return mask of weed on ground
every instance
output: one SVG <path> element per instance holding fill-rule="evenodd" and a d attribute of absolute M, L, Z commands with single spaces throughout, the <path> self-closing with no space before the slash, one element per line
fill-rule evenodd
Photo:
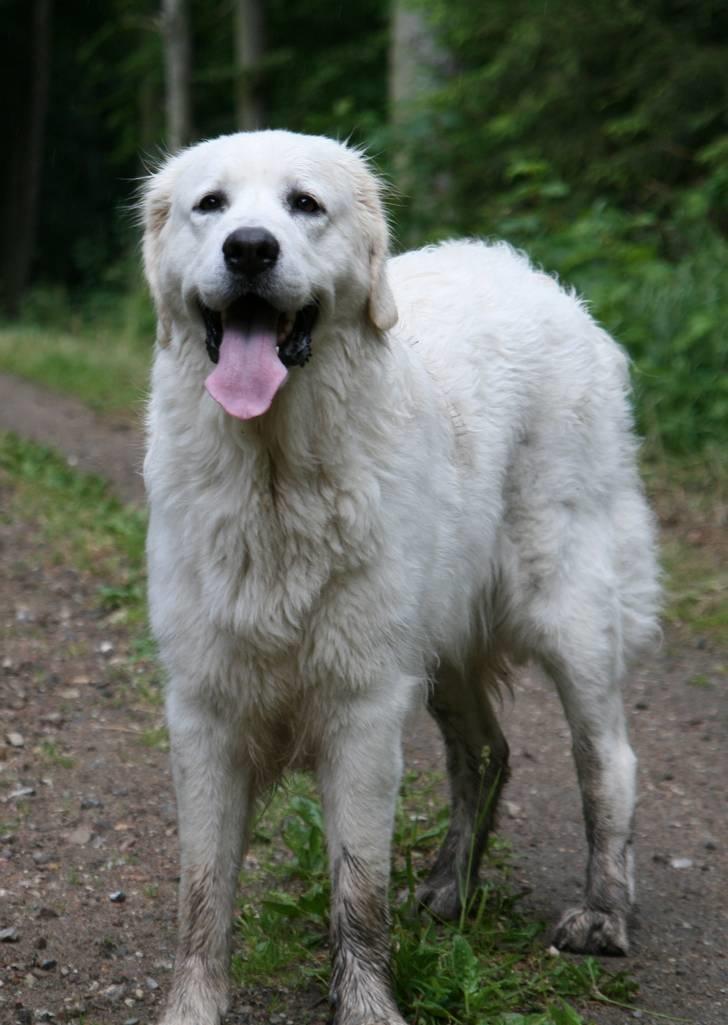
<path fill-rule="evenodd" d="M 543 923 L 534 921 L 520 911 L 521 896 L 511 884 L 508 846 L 494 837 L 481 882 L 467 910 L 456 923 L 440 922 L 418 910 L 413 893 L 447 828 L 447 812 L 443 806 L 432 813 L 428 796 L 443 789 L 439 774 L 406 776 L 396 821 L 392 886 L 392 977 L 397 998 L 407 1020 L 419 1025 L 578 1025 L 590 1021 L 584 1005 L 591 1001 L 629 1003 L 636 987 L 625 973 L 608 974 L 596 959 L 563 956 L 547 949 Z M 257 825 L 245 871 L 246 889 L 256 894 L 255 900 L 244 899 L 236 922 L 237 950 L 233 959 L 233 977 L 240 986 L 300 987 L 312 1006 L 325 1002 L 329 971 L 327 946 L 329 887 L 322 813 L 308 780 L 296 775 L 273 796 Z"/>

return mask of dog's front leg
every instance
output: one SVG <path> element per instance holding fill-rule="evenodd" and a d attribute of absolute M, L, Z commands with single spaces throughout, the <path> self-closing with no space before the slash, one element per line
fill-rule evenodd
<path fill-rule="evenodd" d="M 251 778 L 240 757 L 240 725 L 215 712 L 201 701 L 180 699 L 172 691 L 168 704 L 173 773 L 176 792 L 181 865 L 178 944 L 172 988 L 161 1025 L 217 1025 L 228 1004 L 228 974 L 233 906 L 237 881 L 252 804 Z"/>
<path fill-rule="evenodd" d="M 389 928 L 388 889 L 394 812 L 401 774 L 401 725 L 398 714 L 387 708 L 380 709 L 368 707 L 347 710 L 347 723 L 331 733 L 318 771 L 326 823 L 332 882 L 331 931 L 332 953 L 331 1001 L 334 1013 L 333 1025 L 403 1025 L 392 994 L 389 960 Z"/>

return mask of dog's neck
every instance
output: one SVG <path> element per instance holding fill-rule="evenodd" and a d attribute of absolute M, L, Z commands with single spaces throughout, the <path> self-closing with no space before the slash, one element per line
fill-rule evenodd
<path fill-rule="evenodd" d="M 206 392 L 203 384 L 212 367 L 201 339 L 187 329 L 176 330 L 168 348 L 158 350 L 150 434 L 166 438 L 192 470 L 199 461 L 233 465 L 241 460 L 264 458 L 281 478 L 294 479 L 305 489 L 307 479 L 322 473 L 342 482 L 360 470 L 368 452 L 388 450 L 395 442 L 399 424 L 413 415 L 412 377 L 401 364 L 409 358 L 407 347 L 387 338 L 367 323 L 337 331 L 323 323 L 314 335 L 313 356 L 306 366 L 291 368 L 288 379 L 265 414 L 244 423 L 226 414 Z"/>
<path fill-rule="evenodd" d="M 318 331 L 314 341 L 312 358 L 305 366 L 291 368 L 288 380 L 264 415 L 243 424 L 223 415 L 222 428 L 237 444 L 248 443 L 265 447 L 272 461 L 282 468 L 292 467 L 297 474 L 343 463 L 350 457 L 350 447 L 364 445 L 373 432 L 382 433 L 383 425 L 369 414 L 371 397 L 378 396 L 378 417 L 381 417 L 382 400 L 390 389 L 396 392 L 397 376 L 390 346 L 373 327 L 357 332 Z M 391 406 L 392 420 L 397 418 L 397 406 L 393 398 Z"/>

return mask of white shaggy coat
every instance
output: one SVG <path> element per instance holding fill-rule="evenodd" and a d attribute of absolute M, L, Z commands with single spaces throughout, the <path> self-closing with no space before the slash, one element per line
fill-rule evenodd
<path fill-rule="evenodd" d="M 507 750 L 488 696 L 509 661 L 535 658 L 553 675 L 569 720 L 584 803 L 590 859 L 584 904 L 564 914 L 555 942 L 570 949 L 624 952 L 632 886 L 630 845 L 634 799 L 634 759 L 625 731 L 620 685 L 627 663 L 654 633 L 657 592 L 652 525 L 636 473 L 625 356 L 576 299 L 506 245 L 456 241 L 386 260 L 387 233 L 376 182 L 360 154 L 327 139 L 268 132 L 229 136 L 193 147 L 168 161 L 145 189 L 145 268 L 159 316 L 145 470 L 151 512 L 148 544 L 151 617 L 169 679 L 167 700 L 181 844 L 180 935 L 176 972 L 164 1025 L 216 1025 L 225 1008 L 232 902 L 255 795 L 291 766 L 310 767 L 320 780 L 332 867 L 332 994 L 337 1025 L 400 1024 L 388 981 L 386 932 L 390 834 L 401 768 L 400 737 L 406 710 L 424 692 L 446 740 L 453 801 L 451 830 L 420 898 L 439 913 L 455 913 L 472 879 L 465 879 L 469 850 L 482 851 L 492 814 L 479 805 L 475 782 L 484 747 L 495 794 L 507 775 Z M 225 413 L 203 388 L 211 368 L 198 302 L 223 311 L 237 287 L 221 254 L 223 240 L 239 226 L 263 227 L 277 238 L 281 255 L 265 279 L 266 299 L 289 313 L 315 298 L 320 307 L 309 364 L 292 368 L 265 415 L 242 422 Z M 291 189 L 314 196 L 321 208 L 311 216 L 290 208 Z M 221 209 L 201 214 L 200 197 L 222 195 Z"/>

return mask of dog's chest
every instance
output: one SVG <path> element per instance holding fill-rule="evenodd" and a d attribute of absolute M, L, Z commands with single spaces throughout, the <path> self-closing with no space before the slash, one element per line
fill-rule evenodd
<path fill-rule="evenodd" d="M 196 568 L 207 616 L 215 627 L 229 632 L 264 659 L 281 656 L 303 645 L 311 628 L 330 604 L 331 595 L 380 556 L 381 537 L 379 488 L 375 478 L 360 474 L 355 484 L 322 471 L 297 477 L 283 475 L 273 464 L 241 469 L 236 481 L 227 478 L 192 504 L 193 512 L 187 530 L 195 536 Z"/>

